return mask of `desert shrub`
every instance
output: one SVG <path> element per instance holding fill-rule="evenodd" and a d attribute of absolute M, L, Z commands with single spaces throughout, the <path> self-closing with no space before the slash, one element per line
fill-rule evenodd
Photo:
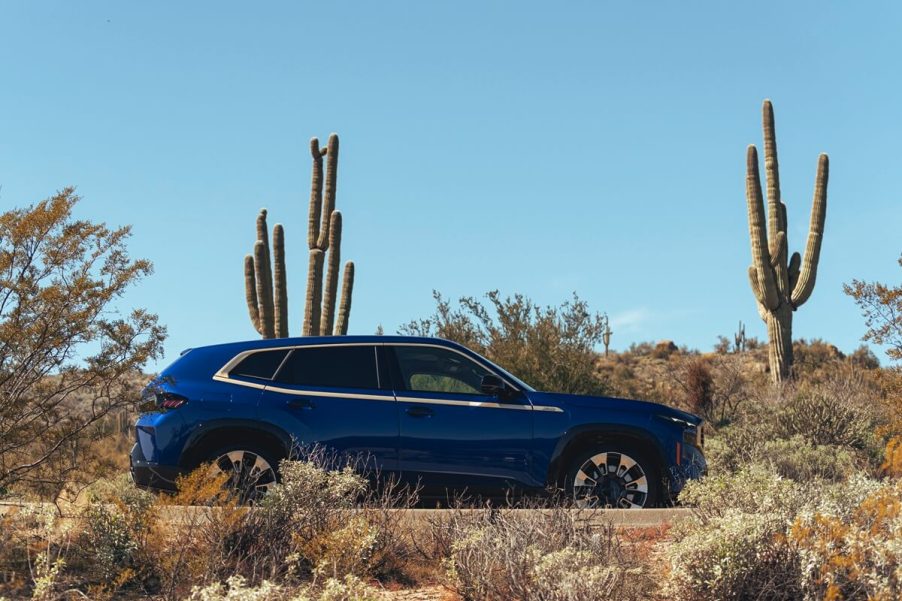
<path fill-rule="evenodd" d="M 789 540 L 797 546 L 801 561 L 801 583 L 809 598 L 828 599 L 898 599 L 902 596 L 902 479 L 885 485 L 860 502 L 854 510 L 845 514 L 831 514 L 818 508 L 797 517 L 790 529 Z"/>
<path fill-rule="evenodd" d="M 0 489 L 23 489 L 54 500 L 74 479 L 82 486 L 88 478 L 85 467 L 98 465 L 90 461 L 91 445 L 87 443 L 107 416 L 138 404 L 143 367 L 161 356 L 165 330 L 154 315 L 142 309 L 125 312 L 113 307 L 130 288 L 153 271 L 149 261 L 131 259 L 126 248 L 130 227 L 115 228 L 74 218 L 73 212 L 79 200 L 70 187 L 48 199 L 22 209 L 13 209 L 0 214 L 0 438 Z"/>
<path fill-rule="evenodd" d="M 860 309 L 865 320 L 867 330 L 862 340 L 885 346 L 888 357 L 894 361 L 902 361 L 902 285 L 893 287 L 879 282 L 871 283 L 859 280 L 854 280 L 849 284 L 844 285 L 844 292 L 853 298 Z M 902 254 L 897 262 L 902 268 Z"/>
<path fill-rule="evenodd" d="M 884 453 L 882 424 L 886 424 L 891 412 L 880 408 L 884 396 L 874 380 L 861 376 L 860 371 L 846 367 L 818 382 L 803 382 L 785 385 L 779 388 L 767 387 L 741 404 L 735 420 L 709 436 L 706 453 L 712 473 L 724 470 L 732 472 L 752 463 L 766 464 L 780 475 L 802 481 L 814 479 L 841 480 L 857 470 L 876 472 Z"/>
<path fill-rule="evenodd" d="M 680 493 L 679 500 L 683 503 L 693 507 L 702 520 L 708 520 L 723 516 L 733 510 L 748 513 L 760 512 L 785 515 L 804 500 L 804 495 L 792 481 L 783 478 L 761 465 L 749 465 L 732 474 L 721 473 L 709 476 L 700 481 L 690 481 Z"/>
<path fill-rule="evenodd" d="M 319 581 L 329 577 L 342 578 L 346 575 L 402 578 L 406 562 L 411 552 L 410 536 L 403 524 L 403 511 L 415 502 L 415 492 L 386 483 L 378 489 L 369 489 L 365 478 L 350 465 L 338 466 L 335 458 L 317 451 L 305 454 L 305 461 L 283 461 L 280 467 L 281 480 L 242 522 L 233 537 L 232 552 L 244 572 L 271 578 L 313 578 Z"/>
<path fill-rule="evenodd" d="M 70 523 L 61 518 L 56 508 L 48 505 L 31 505 L 15 509 L 0 519 L 2 542 L 0 546 L 0 568 L 4 573 L 4 578 L 0 585 L 0 594 L 8 593 L 17 598 L 29 597 L 38 600 L 52 599 L 58 596 L 58 583 L 67 571 L 71 553 L 72 528 Z"/>
<path fill-rule="evenodd" d="M 812 589 L 810 573 L 821 565 L 799 542 L 803 537 L 800 524 L 810 527 L 812 516 L 828 516 L 837 523 L 847 524 L 854 520 L 860 507 L 882 507 L 877 513 L 882 515 L 899 501 L 899 490 L 895 488 L 896 501 L 886 501 L 881 482 L 857 475 L 844 482 L 832 484 L 823 481 L 797 482 L 783 478 L 760 466 L 750 466 L 734 474 L 724 474 L 689 483 L 679 499 L 698 508 L 695 518 L 672 529 L 676 541 L 666 552 L 671 568 L 665 588 L 668 595 L 682 599 L 785 599 L 824 598 Z M 875 541 L 869 552 L 882 553 L 882 543 Z M 871 544 L 862 539 L 860 544 L 867 546 Z"/>
<path fill-rule="evenodd" d="M 329 578 L 322 586 L 306 585 L 294 590 L 265 580 L 257 586 L 249 586 L 243 576 L 235 575 L 230 577 L 223 583 L 215 583 L 202 587 L 195 587 L 186 601 L 357 601 L 377 601 L 381 598 L 377 590 L 352 575 L 347 576 L 342 580 Z"/>
<path fill-rule="evenodd" d="M 870 396 L 867 389 L 856 379 L 838 377 L 820 385 L 802 387 L 793 394 L 789 394 L 775 416 L 775 430 L 778 436 L 785 438 L 799 435 L 818 445 L 830 445 L 861 449 L 873 448 L 874 442 L 873 434 L 877 419 L 872 408 L 877 395 L 872 391 Z"/>
<path fill-rule="evenodd" d="M 725 430 L 720 436 L 711 440 L 706 451 L 710 470 L 719 473 L 730 473 L 752 464 L 765 466 L 782 477 L 801 482 L 816 480 L 842 481 L 867 465 L 867 459 L 852 449 L 833 445 L 817 445 L 799 435 L 784 439 L 766 439 L 760 430 L 743 426 Z"/>
<path fill-rule="evenodd" d="M 699 358 L 693 358 L 688 364 L 686 371 L 686 404 L 692 412 L 704 417 L 710 421 L 714 406 L 714 380 L 710 369 L 705 361 Z"/>
<path fill-rule="evenodd" d="M 154 496 L 134 487 L 126 474 L 116 479 L 98 481 L 88 492 L 89 506 L 82 512 L 78 545 L 83 561 L 97 572 L 96 576 L 102 581 L 122 586 L 143 568 L 136 560 L 136 555 L 141 547 L 150 522 Z"/>
<path fill-rule="evenodd" d="M 590 312 L 587 303 L 574 294 L 573 298 L 556 307 L 541 307 L 520 293 L 503 299 L 497 290 L 485 294 L 489 302 L 488 308 L 475 297 L 464 297 L 459 300 L 459 307 L 455 308 L 437 292 L 433 293 L 437 305 L 435 313 L 428 318 L 410 322 L 399 329 L 402 334 L 440 337 L 458 342 L 478 352 L 538 389 L 579 394 L 605 394 L 608 386 L 595 372 L 596 350 L 602 342 L 602 335 L 608 323 L 607 315 Z"/>
<path fill-rule="evenodd" d="M 195 586 L 186 601 L 267 601 L 281 598 L 285 598 L 281 587 L 269 581 L 263 581 L 258 587 L 248 586 L 246 579 L 239 575 L 232 575 L 224 583 L 216 582 L 205 587 Z"/>
<path fill-rule="evenodd" d="M 867 345 L 862 344 L 850 354 L 849 354 L 847 358 L 850 364 L 856 367 L 869 370 L 878 369 L 880 365 L 879 359 Z"/>
<path fill-rule="evenodd" d="M 536 511 L 523 511 L 518 509 L 486 510 L 467 514 L 452 510 L 449 516 L 433 525 L 439 532 L 434 536 L 448 545 L 445 563 L 449 583 L 465 600 L 523 599 L 527 598 L 576 601 L 613 598 L 632 599 L 646 595 L 650 590 L 649 578 L 621 547 L 612 526 L 596 530 L 584 521 L 587 516 L 558 506 Z"/>
<path fill-rule="evenodd" d="M 351 511 L 366 489 L 366 480 L 349 467 L 339 470 L 324 470 L 312 462 L 298 461 L 283 461 L 280 467 L 282 482 L 272 488 L 243 526 L 241 536 L 243 554 L 258 564 L 260 568 L 274 576 L 284 569 L 303 576 L 312 574 L 321 562 L 336 561 L 343 551 L 334 545 L 347 545 L 368 553 L 369 542 L 349 540 L 355 532 L 368 540 L 373 534 L 366 528 L 343 530 L 348 525 Z M 343 564 L 358 562 L 345 556 Z M 362 557 L 358 557 L 360 563 L 366 560 Z"/>
<path fill-rule="evenodd" d="M 688 533 L 666 551 L 672 563 L 666 590 L 674 598 L 687 600 L 798 599 L 800 595 L 799 570 L 799 556 L 779 541 L 786 528 L 785 516 L 778 514 L 748 513 L 733 509 Z"/>
<path fill-rule="evenodd" d="M 839 363 L 843 361 L 846 357 L 836 346 L 816 337 L 809 341 L 805 339 L 798 339 L 793 341 L 793 371 L 794 375 L 805 379 L 816 378 L 820 373 L 833 368 Z"/>

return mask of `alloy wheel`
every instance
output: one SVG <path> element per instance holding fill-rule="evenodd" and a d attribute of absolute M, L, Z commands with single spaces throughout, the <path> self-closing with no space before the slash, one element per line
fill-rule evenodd
<path fill-rule="evenodd" d="M 225 486 L 234 493 L 242 504 L 251 503 L 260 500 L 277 481 L 275 471 L 269 461 L 259 454 L 248 450 L 234 450 L 224 453 L 215 459 L 211 466 L 211 475 L 217 476 L 224 473 L 228 478 Z"/>
<path fill-rule="evenodd" d="M 595 455 L 584 462 L 576 472 L 573 482 L 574 502 L 581 507 L 618 508 L 631 509 L 645 507 L 649 496 L 649 484 L 645 471 L 635 459 L 624 453 L 616 452 L 603 452 Z"/>

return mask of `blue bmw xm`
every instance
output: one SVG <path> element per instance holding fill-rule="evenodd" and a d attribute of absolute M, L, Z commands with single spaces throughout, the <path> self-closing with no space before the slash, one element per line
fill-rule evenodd
<path fill-rule="evenodd" d="M 442 500 L 458 493 L 488 499 L 563 491 L 580 505 L 623 508 L 653 507 L 668 503 L 687 481 L 705 473 L 703 422 L 699 417 L 664 405 L 635 400 L 539 392 L 505 370 L 463 346 L 442 339 L 393 336 L 344 336 L 271 339 L 207 346 L 186 351 L 145 389 L 145 400 L 155 403 L 155 410 L 141 415 L 136 424 L 136 443 L 131 452 L 131 472 L 137 485 L 150 489 L 174 491 L 176 478 L 205 463 L 256 497 L 278 481 L 278 463 L 300 445 L 315 445 L 345 456 L 367 456 L 367 464 L 398 482 L 420 487 L 421 500 Z"/>

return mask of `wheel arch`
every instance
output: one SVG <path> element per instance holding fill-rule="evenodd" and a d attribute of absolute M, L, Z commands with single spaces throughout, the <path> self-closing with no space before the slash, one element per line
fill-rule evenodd
<path fill-rule="evenodd" d="M 580 453 L 602 444 L 608 444 L 617 442 L 639 444 L 648 449 L 662 478 L 667 478 L 669 473 L 669 464 L 663 449 L 655 436 L 650 432 L 641 428 L 619 424 L 591 424 L 575 428 L 558 442 L 549 463 L 547 481 L 551 487 L 563 488 L 563 480 L 570 466 L 570 462 Z"/>
<path fill-rule="evenodd" d="M 288 457 L 293 446 L 291 437 L 283 430 L 275 426 L 249 420 L 222 420 L 224 421 L 210 423 L 192 433 L 186 442 L 179 460 L 180 467 L 187 469 L 194 469 L 207 458 L 210 453 L 233 442 L 242 442 L 261 447 L 280 459 Z"/>

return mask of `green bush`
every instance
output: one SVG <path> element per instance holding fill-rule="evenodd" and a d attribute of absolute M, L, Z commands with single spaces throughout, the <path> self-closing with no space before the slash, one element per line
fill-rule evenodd
<path fill-rule="evenodd" d="M 135 567 L 135 554 L 140 550 L 150 517 L 149 511 L 155 501 L 152 495 L 135 487 L 126 474 L 112 480 L 102 480 L 94 484 L 88 495 L 91 505 L 81 514 L 82 526 L 79 547 L 86 562 L 91 565 L 103 580 L 108 581 L 119 579 L 125 571 Z"/>
<path fill-rule="evenodd" d="M 378 591 L 353 576 L 348 576 L 341 580 L 330 578 L 322 586 L 306 585 L 294 590 L 266 581 L 255 587 L 249 586 L 244 578 L 238 575 L 229 577 L 224 583 L 214 583 L 205 587 L 195 587 L 186 601 L 378 601 L 380 597 Z"/>
<path fill-rule="evenodd" d="M 801 389 L 787 398 L 775 416 L 775 432 L 781 438 L 787 439 L 794 436 L 801 436 L 817 445 L 829 445 L 863 450 L 874 447 L 875 415 L 868 405 L 873 405 L 873 399 L 860 399 L 860 391 L 852 390 L 838 382 L 831 382 L 826 384 Z"/>
<path fill-rule="evenodd" d="M 820 578 L 825 561 L 816 554 L 837 547 L 806 542 L 803 533 L 813 531 L 813 524 L 853 524 L 863 508 L 878 505 L 881 509 L 872 510 L 873 515 L 886 516 L 902 505 L 902 488 L 896 486 L 888 495 L 880 482 L 856 475 L 843 482 L 829 483 L 823 481 L 797 482 L 784 478 L 761 466 L 751 466 L 733 474 L 722 474 L 689 484 L 679 498 L 698 507 L 695 518 L 674 528 L 675 541 L 665 552 L 671 566 L 664 592 L 670 597 L 689 600 L 788 599 L 822 599 L 826 588 Z M 895 536 L 894 532 L 869 542 L 866 537 L 855 539 L 860 548 L 861 563 L 876 570 L 882 560 L 894 570 L 899 569 L 899 554 L 889 549 Z M 845 578 L 870 578 L 864 570 L 844 572 Z M 823 535 L 836 535 L 837 529 L 823 527 Z M 890 529 L 899 528 L 902 520 L 896 520 Z M 853 594 L 847 598 L 865 598 Z M 865 586 L 861 579 L 856 585 Z"/>
<path fill-rule="evenodd" d="M 785 440 L 781 438 L 762 440 L 762 434 L 766 434 L 766 430 L 743 427 L 727 429 L 721 436 L 712 439 L 706 451 L 711 473 L 728 473 L 735 472 L 745 466 L 754 464 L 769 468 L 776 474 L 800 482 L 815 480 L 840 481 L 867 467 L 867 459 L 862 453 L 846 447 L 831 445 L 817 445 L 798 434 Z"/>

